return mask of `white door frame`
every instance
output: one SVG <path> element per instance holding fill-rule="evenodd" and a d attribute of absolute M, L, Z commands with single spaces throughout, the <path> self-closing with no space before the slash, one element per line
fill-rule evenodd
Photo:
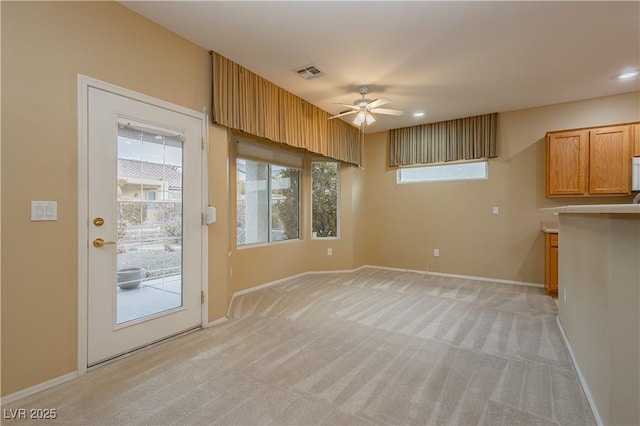
<path fill-rule="evenodd" d="M 204 213 L 208 198 L 208 176 L 207 157 L 205 148 L 208 144 L 208 117 L 206 113 L 192 110 L 149 96 L 82 75 L 78 74 L 77 88 L 78 92 L 78 259 L 78 319 L 77 352 L 77 373 L 79 377 L 87 372 L 88 354 L 88 225 L 88 97 L 89 88 L 93 87 L 105 91 L 199 119 L 202 123 L 202 131 L 203 139 L 201 160 L 202 164 L 202 191 L 201 198 L 202 202 L 201 211 Z M 201 254 L 202 258 L 201 283 L 201 290 L 204 295 L 204 300 L 201 306 L 201 324 L 204 328 L 208 321 L 208 236 L 207 227 L 203 224 L 201 228 L 202 241 Z"/>

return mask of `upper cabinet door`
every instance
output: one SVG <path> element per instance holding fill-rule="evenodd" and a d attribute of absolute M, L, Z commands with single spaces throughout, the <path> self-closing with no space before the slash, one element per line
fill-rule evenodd
<path fill-rule="evenodd" d="M 633 156 L 636 157 L 640 157 L 640 124 L 635 124 L 632 126 L 633 132 L 633 148 L 634 152 Z"/>
<path fill-rule="evenodd" d="M 610 127 L 593 129 L 589 131 L 589 150 L 590 154 L 589 169 L 589 193 L 594 195 L 607 194 L 630 194 L 630 163 L 631 155 L 630 132 L 631 126 L 616 126 Z"/>
<path fill-rule="evenodd" d="M 547 196 L 570 195 L 585 195 L 587 191 L 588 151 L 589 151 L 588 132 L 583 130 L 548 133 L 547 138 L 547 169 L 546 190 Z"/>

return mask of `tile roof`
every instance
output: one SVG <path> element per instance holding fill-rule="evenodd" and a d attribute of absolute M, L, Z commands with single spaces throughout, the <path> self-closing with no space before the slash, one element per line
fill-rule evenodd
<path fill-rule="evenodd" d="M 127 177 L 149 178 L 167 181 L 170 189 L 182 189 L 182 172 L 180 167 L 165 164 L 153 163 L 127 159 L 118 159 L 118 176 Z"/>

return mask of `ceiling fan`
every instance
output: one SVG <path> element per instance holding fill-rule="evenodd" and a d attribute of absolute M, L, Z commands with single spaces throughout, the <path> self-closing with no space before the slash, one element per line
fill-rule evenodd
<path fill-rule="evenodd" d="M 398 116 L 402 115 L 403 111 L 394 109 L 380 108 L 380 107 L 389 103 L 392 100 L 388 98 L 381 98 L 373 100 L 365 99 L 369 89 L 367 86 L 360 86 L 359 91 L 362 97 L 354 101 L 353 105 L 345 104 L 337 104 L 351 109 L 350 111 L 346 111 L 330 117 L 328 118 L 331 119 L 336 118 L 352 114 L 356 114 L 352 124 L 359 126 L 365 123 L 368 125 L 374 122 L 375 118 L 373 114 L 382 114 Z"/>

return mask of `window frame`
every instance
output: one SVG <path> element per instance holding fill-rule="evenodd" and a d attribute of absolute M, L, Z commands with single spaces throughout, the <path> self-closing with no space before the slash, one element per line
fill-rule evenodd
<path fill-rule="evenodd" d="M 236 210 L 235 218 L 236 224 L 236 236 L 235 240 L 237 249 L 241 249 L 300 241 L 302 234 L 302 223 L 301 219 L 302 205 L 302 201 L 301 192 L 303 176 L 303 168 L 295 167 L 275 161 L 271 161 L 263 160 L 249 156 L 236 155 L 236 197 L 235 195 Z M 267 241 L 263 241 L 252 243 L 239 243 L 237 230 L 238 228 L 238 185 L 239 181 L 238 177 L 239 169 L 238 165 L 240 160 L 250 161 L 267 165 L 267 186 L 266 190 L 267 194 L 267 223 L 268 227 L 267 236 Z M 283 168 L 297 170 L 298 174 L 297 203 L 298 234 L 297 238 L 293 238 L 281 240 L 272 241 L 272 215 L 273 209 L 272 186 L 272 166 L 282 167 Z"/>
<path fill-rule="evenodd" d="M 311 185 L 310 202 L 310 212 L 309 216 L 310 220 L 310 238 L 313 240 L 323 241 L 332 240 L 339 240 L 341 237 L 341 173 L 341 166 L 340 161 L 326 158 L 312 158 L 309 164 L 310 170 Z M 313 163 L 320 163 L 318 162 L 331 163 L 336 163 L 337 172 L 336 205 L 336 236 L 324 237 L 314 236 L 313 225 L 313 207 L 314 203 L 313 184 Z"/>
<path fill-rule="evenodd" d="M 484 158 L 485 159 L 480 159 L 468 161 L 461 161 L 441 163 L 425 164 L 409 167 L 398 167 L 396 174 L 396 184 L 400 185 L 411 184 L 415 184 L 457 182 L 474 181 L 488 180 L 489 176 L 489 164 L 488 159 Z M 445 167 L 450 168 L 463 166 L 472 164 L 484 164 L 484 176 L 472 177 L 454 177 L 439 179 L 428 179 L 420 180 L 402 181 L 402 171 L 406 170 L 425 169 L 439 167 Z"/>

